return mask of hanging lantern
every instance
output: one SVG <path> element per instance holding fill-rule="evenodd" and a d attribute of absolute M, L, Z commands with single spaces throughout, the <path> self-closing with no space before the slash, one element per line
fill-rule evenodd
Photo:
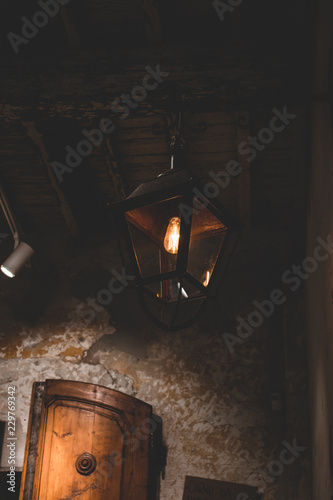
<path fill-rule="evenodd" d="M 165 329 L 172 330 L 183 328 L 196 319 L 206 298 L 216 292 L 238 234 L 238 224 L 234 217 L 216 200 L 205 196 L 203 186 L 182 167 L 182 144 L 178 134 L 173 140 L 171 154 L 171 168 L 153 180 L 143 183 L 125 200 L 112 206 L 116 220 L 123 228 L 132 265 L 140 300 L 144 310 L 151 320 Z"/>

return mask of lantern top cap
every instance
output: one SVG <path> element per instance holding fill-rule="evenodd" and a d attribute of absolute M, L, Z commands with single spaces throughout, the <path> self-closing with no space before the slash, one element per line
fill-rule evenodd
<path fill-rule="evenodd" d="M 148 181 L 144 182 L 137 187 L 127 198 L 127 200 L 147 195 L 168 189 L 171 189 L 180 185 L 189 183 L 192 179 L 186 170 L 173 170 L 171 169 Z"/>

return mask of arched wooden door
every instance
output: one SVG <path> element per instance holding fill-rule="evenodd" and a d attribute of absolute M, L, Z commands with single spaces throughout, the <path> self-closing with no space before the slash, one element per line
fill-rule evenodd
<path fill-rule="evenodd" d="M 119 500 L 148 500 L 148 495 L 150 446 L 154 423 L 151 406 L 134 398 L 108 388 L 80 382 L 57 380 L 47 380 L 47 382 L 34 384 L 21 489 L 20 500 Z"/>

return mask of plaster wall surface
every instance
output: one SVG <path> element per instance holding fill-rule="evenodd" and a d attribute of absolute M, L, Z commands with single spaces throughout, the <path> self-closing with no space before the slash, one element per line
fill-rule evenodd
<path fill-rule="evenodd" d="M 86 296 L 94 297 L 105 285 L 109 270 L 122 266 L 107 246 L 75 258 L 69 257 L 60 263 L 57 270 L 58 280 L 49 281 L 50 300 L 43 314 L 33 320 L 34 296 L 38 291 L 30 289 L 30 269 L 13 281 L 6 282 L 6 301 L 1 304 L 0 371 L 0 420 L 7 420 L 7 387 L 13 385 L 17 387 L 17 417 L 21 438 L 17 453 L 18 466 L 22 466 L 24 437 L 26 432 L 32 383 L 50 378 L 59 378 L 100 384 L 134 396 L 152 405 L 154 413 L 163 418 L 164 442 L 168 449 L 166 476 L 161 486 L 161 500 L 182 498 L 185 475 L 190 475 L 243 483 L 258 487 L 265 500 L 292 498 L 303 500 L 309 498 L 308 470 L 309 462 L 308 446 L 305 427 L 296 423 L 305 408 L 295 403 L 289 413 L 296 424 L 287 430 L 284 411 L 273 412 L 271 407 L 272 371 L 269 367 L 272 347 L 269 340 L 284 314 L 283 306 L 270 321 L 265 321 L 245 341 L 235 345 L 233 354 L 229 350 L 223 337 L 224 332 L 235 332 L 236 318 L 240 315 L 246 318 L 254 309 L 251 301 L 266 298 L 270 289 L 263 282 L 266 278 L 258 278 L 257 269 L 260 260 L 254 237 L 247 235 L 248 257 L 234 262 L 239 271 L 231 270 L 225 284 L 224 294 L 209 305 L 198 323 L 184 331 L 167 333 L 159 330 L 144 318 L 134 290 L 128 289 L 114 296 L 110 305 L 95 312 L 92 319 Z M 302 367 L 296 372 L 289 372 L 291 384 L 288 397 L 298 399 L 298 392 L 306 393 L 306 381 Z M 286 441 L 292 446 L 294 440 L 305 449 L 287 465 L 282 465 L 279 458 Z M 291 334 L 302 339 L 303 328 L 292 311 Z M 52 249 L 63 244 L 60 238 L 54 237 Z M 255 256 L 252 267 L 248 265 L 249 254 Z M 273 249 L 277 248 L 270 235 L 267 240 Z M 272 265 L 272 253 L 268 253 L 268 270 Z"/>

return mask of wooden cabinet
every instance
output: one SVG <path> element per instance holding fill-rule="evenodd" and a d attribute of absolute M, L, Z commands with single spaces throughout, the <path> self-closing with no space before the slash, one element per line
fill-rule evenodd
<path fill-rule="evenodd" d="M 20 496 L 20 500 L 69 500 L 77 498 L 81 500 L 154 500 L 157 481 L 156 459 L 152 464 L 153 452 L 152 448 L 159 422 L 153 417 L 151 406 L 134 398 L 108 388 L 85 383 L 60 380 L 48 380 L 44 383 L 34 383 Z"/>

